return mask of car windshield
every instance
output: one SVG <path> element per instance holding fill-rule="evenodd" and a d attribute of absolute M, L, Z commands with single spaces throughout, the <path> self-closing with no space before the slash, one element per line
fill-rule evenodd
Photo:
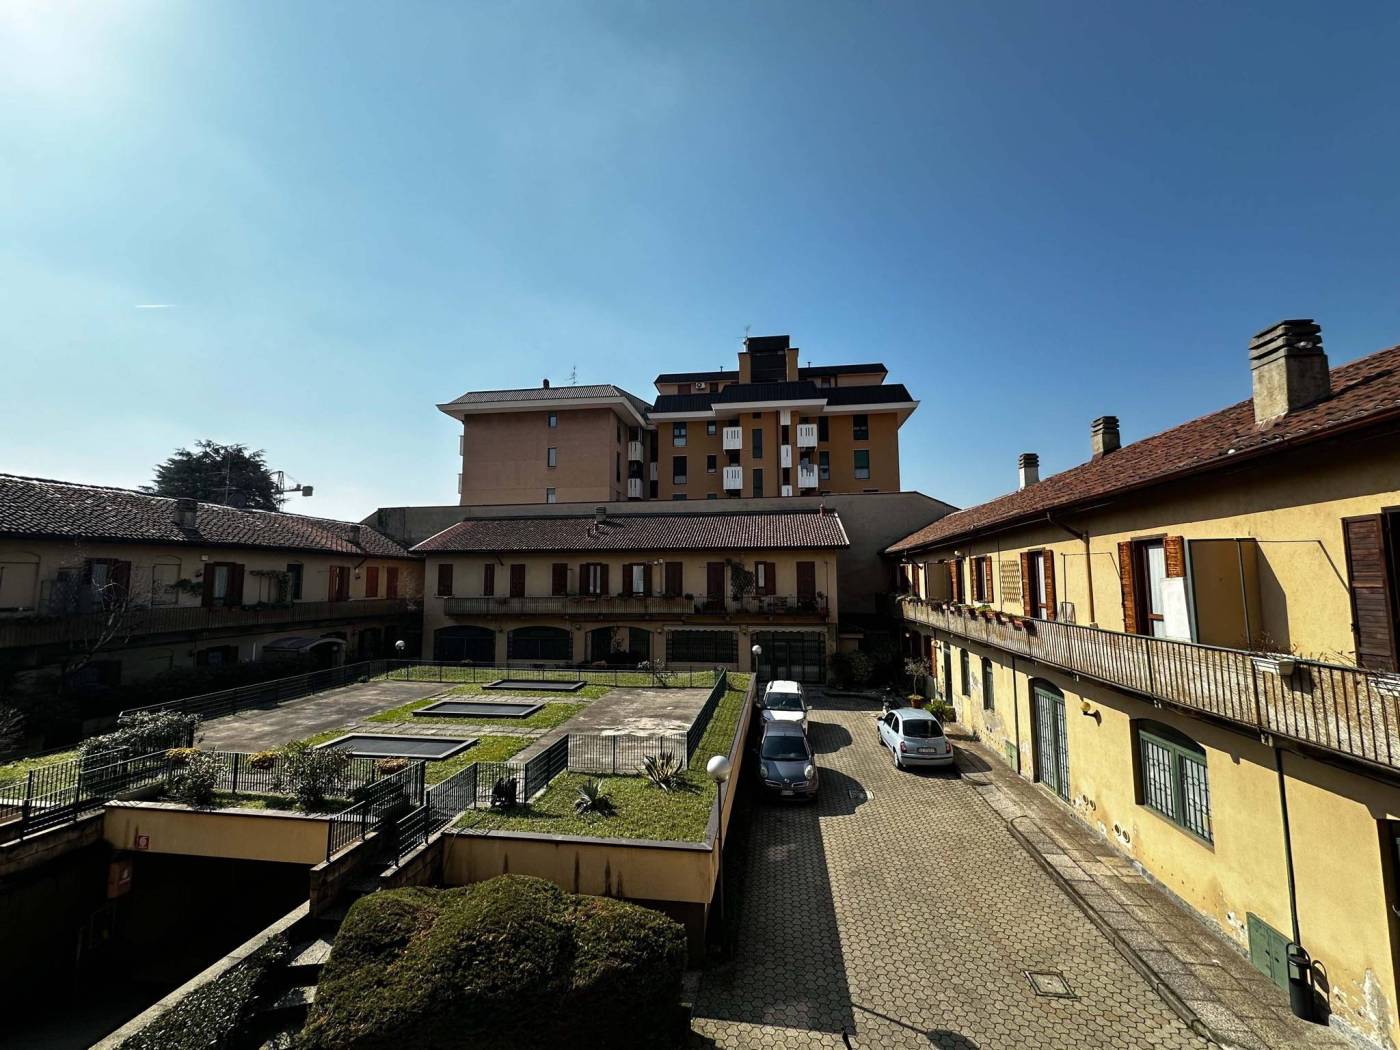
<path fill-rule="evenodd" d="M 916 738 L 929 738 L 940 737 L 944 734 L 941 727 L 935 719 L 905 719 L 902 724 L 902 732 L 905 737 Z"/>
<path fill-rule="evenodd" d="M 765 699 L 765 706 L 774 710 L 785 710 L 789 711 L 800 710 L 802 706 L 800 695 L 792 692 L 770 692 Z"/>
<path fill-rule="evenodd" d="M 786 760 L 790 761 L 803 760 L 809 758 L 806 742 L 802 737 L 794 734 L 772 734 L 765 737 L 762 744 L 761 758 L 779 761 Z"/>

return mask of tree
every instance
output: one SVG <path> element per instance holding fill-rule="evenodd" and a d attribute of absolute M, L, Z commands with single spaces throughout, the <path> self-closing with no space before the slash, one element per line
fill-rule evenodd
<path fill-rule="evenodd" d="M 184 497 L 248 509 L 279 510 L 282 500 L 262 450 L 251 451 L 242 444 L 223 445 L 207 440 L 197 441 L 195 452 L 181 447 L 166 461 L 156 466 L 154 483 L 143 490 L 157 495 L 176 498 Z"/>

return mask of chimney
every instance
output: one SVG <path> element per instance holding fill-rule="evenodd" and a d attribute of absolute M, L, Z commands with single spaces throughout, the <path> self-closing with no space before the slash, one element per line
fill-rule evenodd
<path fill-rule="evenodd" d="M 1039 482 L 1039 458 L 1037 453 L 1027 452 L 1020 455 L 1018 461 L 1018 490 Z"/>
<path fill-rule="evenodd" d="M 543 380 L 542 387 L 544 389 L 550 389 L 550 383 L 547 378 Z"/>
<path fill-rule="evenodd" d="M 1323 349 L 1319 326 L 1312 319 L 1294 319 L 1282 321 L 1255 335 L 1250 343 L 1249 355 L 1253 382 L 1253 405 L 1256 424 L 1262 425 L 1330 396 L 1329 362 Z"/>
<path fill-rule="evenodd" d="M 1100 416 L 1091 423 L 1091 437 L 1092 459 L 1097 460 L 1121 447 L 1119 423 L 1117 416 Z"/>
<path fill-rule="evenodd" d="M 174 520 L 178 527 L 182 529 L 192 530 L 196 528 L 198 508 L 198 502 L 192 498 L 176 498 Z"/>
<path fill-rule="evenodd" d="M 607 508 L 604 506 L 597 506 L 595 509 L 595 513 L 594 518 L 595 524 L 600 525 L 605 523 L 607 518 Z"/>
<path fill-rule="evenodd" d="M 357 546 L 362 546 L 362 525 L 353 523 L 350 527 L 350 542 Z"/>

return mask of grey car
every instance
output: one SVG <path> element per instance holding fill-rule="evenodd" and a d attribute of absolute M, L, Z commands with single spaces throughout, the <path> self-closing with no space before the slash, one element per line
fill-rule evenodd
<path fill-rule="evenodd" d="M 758 769 L 760 780 L 766 793 L 778 798 L 798 800 L 815 800 L 818 794 L 819 773 L 809 741 L 797 722 L 765 722 L 758 749 Z"/>

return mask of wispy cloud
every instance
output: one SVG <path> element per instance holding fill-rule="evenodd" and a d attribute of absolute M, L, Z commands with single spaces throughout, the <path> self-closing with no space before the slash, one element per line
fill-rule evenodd
<path fill-rule="evenodd" d="M 135 304 L 134 308 L 142 310 L 158 310 L 171 309 L 175 308 L 175 304 L 159 303 L 151 303 L 149 304 Z"/>

